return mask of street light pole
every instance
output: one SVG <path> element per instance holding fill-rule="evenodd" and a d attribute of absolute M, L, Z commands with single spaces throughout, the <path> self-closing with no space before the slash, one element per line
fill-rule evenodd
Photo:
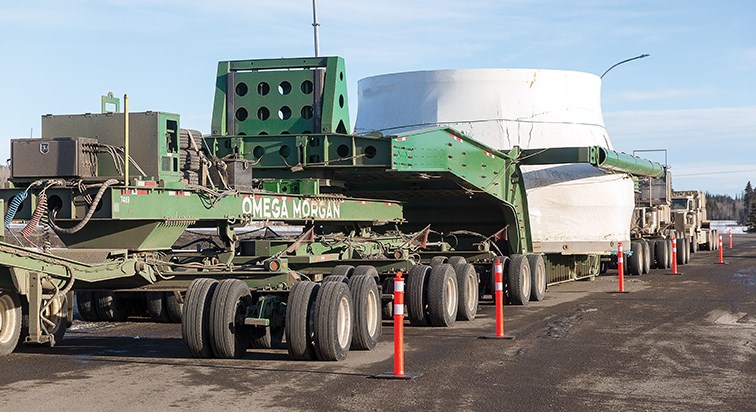
<path fill-rule="evenodd" d="M 602 78 L 611 70 L 617 66 L 635 60 L 645 58 L 650 56 L 650 54 L 641 54 L 641 55 L 621 61 L 617 63 L 616 63 L 607 69 L 600 77 L 601 78 Z"/>
<path fill-rule="evenodd" d="M 317 15 L 317 0 L 312 1 L 313 7 L 313 22 L 312 24 L 314 33 L 314 52 L 315 57 L 318 57 L 320 53 L 319 40 L 319 25 Z"/>

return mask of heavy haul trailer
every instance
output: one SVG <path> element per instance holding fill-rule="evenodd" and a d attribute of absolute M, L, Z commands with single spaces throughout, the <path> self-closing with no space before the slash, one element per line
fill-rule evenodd
<path fill-rule="evenodd" d="M 157 148 L 135 152 L 132 161 L 143 176 L 136 179 L 110 179 L 124 171 L 124 138 L 113 130 L 125 117 L 118 113 L 43 118 L 43 137 L 31 161 L 42 162 L 58 143 L 75 147 L 72 151 L 58 150 L 64 165 L 76 164 L 74 171 L 14 174 L 15 189 L 4 190 L 1 197 L 8 202 L 8 216 L 34 221 L 45 215 L 69 249 L 30 257 L 51 262 L 75 262 L 90 275 L 76 283 L 77 269 L 62 275 L 44 268 L 25 272 L 12 261 L 2 262 L 9 272 L 22 275 L 5 279 L 6 325 L 27 307 L 35 308 L 41 323 L 50 323 L 48 302 L 64 302 L 56 288 L 65 281 L 73 289 L 170 291 L 187 288 L 182 331 L 192 356 L 238 357 L 251 342 L 268 346 L 280 339 L 284 323 L 289 353 L 296 359 L 342 359 L 350 347 L 373 348 L 380 330 L 378 313 L 379 282 L 401 269 L 408 274 L 408 315 L 412 324 L 451 325 L 458 316 L 463 319 L 476 316 L 478 273 L 486 274 L 494 257 L 509 255 L 509 299 L 520 304 L 541 297 L 547 283 L 597 274 L 597 255 L 543 255 L 532 252 L 525 195 L 518 165 L 583 162 L 621 172 L 654 173 L 642 160 L 598 147 L 498 152 L 449 129 L 434 129 L 384 137 L 350 136 L 341 58 L 222 62 L 220 63 L 212 135 L 200 142 L 178 128 L 178 116 L 143 112 L 146 129 L 128 137 L 135 147 Z M 276 221 L 305 225 L 307 230 L 296 239 L 238 239 L 233 228 L 255 221 Z M 171 246 L 186 227 L 216 226 L 224 246 L 192 252 L 172 251 Z M 133 268 L 114 279 L 88 267 L 116 263 Z M 41 298 L 25 293 L 34 273 L 47 275 Z M 54 342 L 49 333 L 28 322 L 29 341 Z M 111 299 L 98 299 L 100 310 L 117 310 Z M 439 242 L 428 241 L 430 223 L 443 237 Z M 278 95 L 268 100 L 242 97 L 271 95 L 278 86 Z M 384 224 L 403 222 L 403 233 Z M 271 110 L 279 110 L 278 120 L 269 120 Z M 5 328 L 10 343 L 18 334 Z M 61 139 L 56 136 L 81 136 L 85 138 Z M 260 122 L 248 120 L 255 111 Z"/>

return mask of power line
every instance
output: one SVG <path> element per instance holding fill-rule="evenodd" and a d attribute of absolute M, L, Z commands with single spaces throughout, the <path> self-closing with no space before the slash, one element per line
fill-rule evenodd
<path fill-rule="evenodd" d="M 724 171 L 716 172 L 703 172 L 699 173 L 679 174 L 675 174 L 674 176 L 678 177 L 699 176 L 708 175 L 731 174 L 741 173 L 756 172 L 756 169 L 745 169 L 743 170 Z"/>

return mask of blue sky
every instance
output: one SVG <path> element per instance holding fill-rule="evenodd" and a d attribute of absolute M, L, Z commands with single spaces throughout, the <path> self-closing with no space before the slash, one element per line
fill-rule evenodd
<path fill-rule="evenodd" d="M 748 180 L 756 181 L 756 2 L 745 0 L 700 1 L 594 0 L 428 0 L 404 1 L 320 0 L 321 54 L 346 57 L 353 118 L 356 113 L 356 80 L 375 74 L 421 69 L 522 67 L 579 70 L 599 74 L 615 62 L 647 52 L 651 57 L 617 67 L 605 77 L 602 94 L 605 121 L 615 147 L 628 153 L 635 149 L 667 149 L 676 189 L 704 189 L 712 193 L 740 194 Z M 130 94 L 130 110 L 163 110 L 182 114 L 182 126 L 209 132 L 216 61 L 230 59 L 307 56 L 312 54 L 311 2 L 307 0 L 181 0 L 40 0 L 32 2 L 7 2 L 0 7 L 0 156 L 7 159 L 11 137 L 39 136 L 40 114 L 99 112 L 99 96 L 109 91 Z"/>

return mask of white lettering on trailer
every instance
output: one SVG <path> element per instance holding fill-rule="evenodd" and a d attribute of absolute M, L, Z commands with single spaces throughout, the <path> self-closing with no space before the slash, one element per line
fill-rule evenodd
<path fill-rule="evenodd" d="M 300 199 L 285 197 L 274 197 L 256 196 L 254 197 L 245 197 L 242 202 L 242 212 L 245 214 L 250 214 L 256 218 L 279 219 L 341 219 L 341 205 L 339 201 Z"/>

